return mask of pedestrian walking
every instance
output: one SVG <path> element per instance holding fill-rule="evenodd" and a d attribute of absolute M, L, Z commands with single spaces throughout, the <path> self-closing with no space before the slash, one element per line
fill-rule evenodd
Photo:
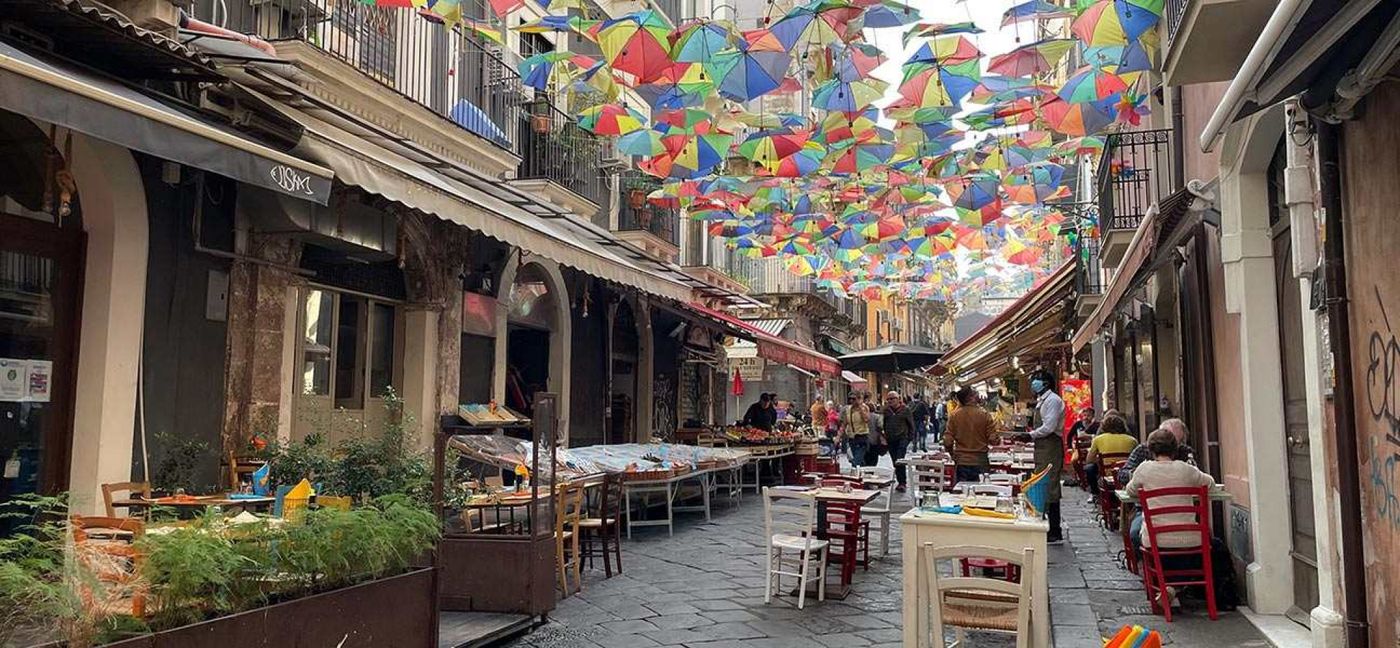
<path fill-rule="evenodd" d="M 955 479 L 956 483 L 977 482 L 990 469 L 989 448 L 999 435 L 995 421 L 985 409 L 976 406 L 978 398 L 977 393 L 968 386 L 958 391 L 956 397 L 961 405 L 948 420 L 947 428 L 943 436 L 942 443 L 952 456 L 955 464 Z"/>
<path fill-rule="evenodd" d="M 1061 481 L 1064 463 L 1064 425 L 1065 403 L 1055 390 L 1054 378 L 1048 371 L 1038 370 L 1032 374 L 1030 382 L 1031 389 L 1036 398 L 1036 407 L 1028 436 L 1034 443 L 1034 460 L 1037 470 L 1049 466 L 1049 472 L 1045 477 L 1049 484 L 1046 511 L 1049 524 L 1047 543 L 1058 544 L 1064 542 L 1061 524 Z"/>
<path fill-rule="evenodd" d="M 883 432 L 883 418 L 882 411 L 875 399 L 867 394 L 862 394 L 863 401 L 869 414 L 869 447 L 866 453 L 864 462 L 861 466 L 874 467 L 878 465 L 880 457 L 889 452 Z"/>
<path fill-rule="evenodd" d="M 870 412 L 865 406 L 862 399 L 858 397 L 853 397 L 851 405 L 846 409 L 841 426 L 842 434 L 849 446 L 851 464 L 856 467 L 864 466 L 870 443 L 870 433 L 871 429 Z"/>
<path fill-rule="evenodd" d="M 947 427 L 950 412 L 947 403 L 948 398 L 940 396 L 934 408 L 931 419 L 933 439 L 932 443 L 936 444 L 941 443 L 943 434 Z"/>
<path fill-rule="evenodd" d="M 886 396 L 884 409 L 882 413 L 883 431 L 888 449 L 894 468 L 897 483 L 896 490 L 900 492 L 906 491 L 906 467 L 899 461 L 905 457 L 907 448 L 917 433 L 918 428 L 911 408 L 905 406 L 902 398 L 895 392 L 891 391 Z"/>
<path fill-rule="evenodd" d="M 931 413 L 928 403 L 925 402 L 921 393 L 915 393 L 908 405 L 909 412 L 913 419 L 915 430 L 912 444 L 915 449 L 921 451 L 926 451 L 928 447 L 928 436 L 930 432 L 930 425 Z"/>

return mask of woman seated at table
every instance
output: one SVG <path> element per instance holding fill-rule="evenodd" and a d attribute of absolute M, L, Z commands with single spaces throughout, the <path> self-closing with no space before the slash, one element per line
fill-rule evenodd
<path fill-rule="evenodd" d="M 1173 432 L 1165 429 L 1157 429 L 1149 435 L 1147 443 L 1153 454 L 1154 459 L 1138 466 L 1126 487 L 1127 494 L 1135 498 L 1140 491 L 1166 488 L 1185 487 L 1214 486 L 1213 478 L 1190 464 L 1176 459 L 1179 443 Z M 1185 548 L 1199 545 L 1199 535 L 1166 533 L 1156 539 L 1160 548 Z M 1139 510 L 1130 527 L 1130 537 L 1134 546 L 1145 548 L 1150 546 L 1152 539 L 1143 537 L 1143 515 Z M 1173 513 L 1154 517 L 1154 525 L 1188 524 L 1195 521 L 1190 513 Z M 1154 498 L 1152 504 L 1158 507 L 1191 505 L 1190 496 L 1166 496 L 1159 498 Z"/>
<path fill-rule="evenodd" d="M 1000 437 L 995 422 L 985 409 L 974 406 L 978 395 L 971 388 L 965 387 L 956 394 L 959 406 L 949 418 L 943 437 L 943 444 L 953 457 L 956 468 L 955 477 L 957 483 L 980 481 L 980 476 L 990 470 L 989 445 Z"/>
<path fill-rule="evenodd" d="M 1125 457 L 1138 445 L 1137 439 L 1129 434 L 1125 419 L 1119 416 L 1110 416 L 1105 419 L 1099 427 L 1099 434 L 1093 438 L 1085 460 L 1084 471 L 1091 492 L 1097 495 L 1099 491 L 1098 481 L 1099 475 L 1099 459 L 1105 455 L 1119 455 Z"/>

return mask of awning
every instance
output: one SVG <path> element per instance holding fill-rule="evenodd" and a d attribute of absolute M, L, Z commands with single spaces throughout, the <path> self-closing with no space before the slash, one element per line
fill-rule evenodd
<path fill-rule="evenodd" d="M 930 366 L 938 362 L 943 353 L 934 349 L 919 346 L 899 344 L 888 344 L 872 349 L 858 351 L 841 356 L 839 360 L 844 368 L 852 370 L 885 373 L 893 373 Z"/>
<path fill-rule="evenodd" d="M 686 307 L 709 318 L 726 329 L 731 335 L 753 341 L 756 347 L 756 356 L 775 362 L 786 364 L 834 378 L 841 375 L 841 366 L 837 360 L 796 343 L 770 334 L 747 322 L 731 315 L 691 302 Z"/>
<path fill-rule="evenodd" d="M 325 204 L 330 196 L 332 170 L 255 142 L 192 111 L 181 110 L 133 88 L 67 64 L 41 59 L 0 41 L 0 108 L 60 126 L 131 149 L 228 177 L 282 194 Z"/>
<path fill-rule="evenodd" d="M 1400 4 L 1391 0 L 1281 0 L 1200 136 L 1199 143 L 1202 150 L 1211 150 L 1230 123 L 1303 92 L 1305 108 L 1316 109 L 1332 102 L 1334 96 L 1339 94 L 1352 103 L 1368 92 L 1394 65 L 1392 53 L 1400 40 Z"/>
<path fill-rule="evenodd" d="M 449 176 L 448 171 L 429 168 L 433 161 L 412 159 L 413 151 L 390 149 L 366 138 L 357 125 L 320 111 L 317 117 L 244 87 L 245 91 L 306 129 L 295 151 L 335 169 L 339 181 L 454 223 L 585 273 L 672 300 L 689 301 L 692 287 L 683 280 L 673 279 L 666 264 L 641 255 L 626 254 L 629 247 L 606 230 L 565 213 L 547 218 Z"/>
<path fill-rule="evenodd" d="M 852 385 L 861 385 L 868 384 L 868 380 L 857 374 L 850 371 L 843 370 L 841 373 L 841 379 Z"/>
<path fill-rule="evenodd" d="M 1161 253 L 1175 248 L 1180 242 L 1182 233 L 1188 232 L 1196 221 L 1191 221 L 1191 225 L 1182 228 L 1184 218 L 1191 213 L 1198 214 L 1209 208 L 1212 198 L 1205 193 L 1194 180 L 1189 187 L 1178 190 L 1151 206 L 1135 232 L 1119 268 L 1104 293 L 1103 299 L 1075 334 L 1072 340 L 1072 351 L 1076 353 L 1091 341 L 1106 324 L 1124 296 L 1136 289 L 1160 264 L 1151 260 L 1165 258 Z"/>
<path fill-rule="evenodd" d="M 939 363 L 960 381 L 970 383 L 1003 373 L 1011 368 L 1011 358 L 1044 354 L 1066 344 L 1064 336 L 1068 300 L 1073 291 L 1075 262 L 1069 261 L 1043 280 L 999 315 L 945 354 Z"/>

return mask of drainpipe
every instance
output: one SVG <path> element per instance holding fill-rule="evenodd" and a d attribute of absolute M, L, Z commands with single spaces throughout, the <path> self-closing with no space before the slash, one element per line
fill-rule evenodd
<path fill-rule="evenodd" d="M 1185 129 L 1183 100 L 1181 94 L 1183 90 L 1183 86 L 1170 87 L 1172 115 L 1171 120 L 1172 133 L 1171 137 L 1173 151 L 1171 169 L 1171 185 L 1173 189 L 1185 187 Z"/>
<path fill-rule="evenodd" d="M 1340 169 L 1340 126 L 1320 121 L 1317 125 L 1317 146 L 1320 175 L 1320 200 L 1325 212 L 1324 272 L 1326 285 L 1330 346 L 1335 360 L 1336 382 L 1334 390 L 1335 440 L 1338 456 L 1338 480 L 1346 647 L 1351 648 L 1367 648 L 1368 632 L 1366 578 L 1363 561 L 1363 528 L 1360 495 L 1360 472 L 1356 424 L 1351 343 L 1342 221 L 1343 215 Z"/>

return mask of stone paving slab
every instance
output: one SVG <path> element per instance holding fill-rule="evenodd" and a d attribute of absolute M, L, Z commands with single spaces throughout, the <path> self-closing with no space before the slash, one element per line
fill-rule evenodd
<path fill-rule="evenodd" d="M 559 602 L 548 623 L 531 633 L 502 644 L 511 648 L 648 648 L 656 646 L 691 648 L 887 648 L 901 645 L 902 581 L 899 524 L 893 524 L 889 555 L 873 561 L 868 571 L 858 568 L 850 596 L 845 601 L 807 599 L 805 610 L 796 610 L 796 597 L 780 596 L 766 606 L 763 601 L 762 504 L 757 497 L 748 497 L 736 508 L 718 507 L 710 524 L 693 515 L 680 515 L 673 537 L 661 529 L 640 529 L 623 546 L 625 572 L 611 579 L 603 578 L 601 567 L 585 573 L 583 591 Z M 1186 608 L 1169 624 L 1148 612 L 1140 581 L 1120 567 L 1116 556 L 1122 542 L 1097 524 L 1081 490 L 1066 487 L 1064 509 L 1068 543 L 1049 550 L 1053 634 L 1057 648 L 1101 648 L 1101 639 L 1125 624 L 1139 623 L 1163 632 L 1165 644 L 1179 646 L 1219 646 L 1266 647 L 1271 645 L 1241 614 L 1226 611 L 1212 623 L 1202 609 Z M 1015 639 L 1005 635 L 971 633 L 969 645 L 990 648 L 1011 648 Z M 894 505 L 898 512 L 912 503 L 901 495 Z"/>

